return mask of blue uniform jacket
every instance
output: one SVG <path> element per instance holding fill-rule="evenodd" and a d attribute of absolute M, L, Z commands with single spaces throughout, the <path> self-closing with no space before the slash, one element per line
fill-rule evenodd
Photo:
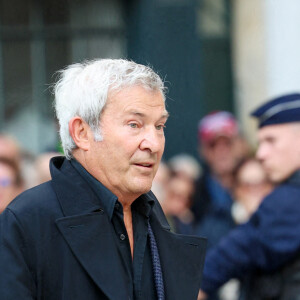
<path fill-rule="evenodd" d="M 206 257 L 203 275 L 202 285 L 202 289 L 209 294 L 214 291 L 224 283 L 232 278 L 242 278 L 245 274 L 249 274 L 253 271 L 260 270 L 268 272 L 276 271 L 290 261 L 300 254 L 300 171 L 298 171 L 285 182 L 276 188 L 263 201 L 257 211 L 247 223 L 238 227 L 230 232 L 227 236 L 222 239 L 219 244 L 208 252 Z"/>
<path fill-rule="evenodd" d="M 101 207 L 97 197 L 84 180 L 72 166 L 70 162 L 61 157 L 53 160 L 51 166 L 52 180 L 46 183 L 27 191 L 16 198 L 0 216 L 0 300 L 31 300 L 35 299 L 56 300 L 97 300 L 101 299 L 126 300 L 133 299 L 126 281 L 126 274 L 122 274 L 121 267 L 122 261 L 115 243 L 112 224 L 105 212 Z M 204 256 L 205 241 L 199 238 L 177 235 L 172 233 L 156 198 L 150 217 L 150 223 L 156 239 L 160 256 L 165 286 L 166 300 L 196 299 L 198 293 Z M 155 198 L 151 192 L 150 196 Z"/>

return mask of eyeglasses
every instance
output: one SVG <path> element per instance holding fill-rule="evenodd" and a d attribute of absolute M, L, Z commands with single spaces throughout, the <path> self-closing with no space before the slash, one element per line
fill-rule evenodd
<path fill-rule="evenodd" d="M 218 146 L 220 145 L 224 146 L 224 145 L 228 147 L 232 147 L 232 146 L 234 142 L 232 138 L 224 137 L 220 137 L 217 139 L 215 139 L 206 143 L 206 144 L 210 149 L 214 149 Z"/>

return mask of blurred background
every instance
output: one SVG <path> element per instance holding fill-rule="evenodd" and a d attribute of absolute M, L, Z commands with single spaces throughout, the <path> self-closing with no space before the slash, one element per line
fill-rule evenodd
<path fill-rule="evenodd" d="M 168 88 L 167 107 L 170 114 L 166 130 L 166 145 L 164 157 L 153 184 L 152 189 L 160 202 L 173 231 L 207 237 L 209 247 L 213 247 L 233 228 L 247 221 L 273 187 L 268 181 L 259 161 L 254 160 L 256 123 L 248 116 L 251 111 L 267 100 L 285 93 L 300 92 L 300 17 L 300 0 L 81 0 L 0 0 L 0 213 L 15 196 L 25 189 L 51 179 L 48 167 L 50 158 L 58 154 L 60 147 L 57 123 L 55 117 L 51 87 L 56 78 L 55 72 L 70 64 L 96 58 L 127 58 L 153 67 L 165 81 Z M 236 300 L 239 293 L 239 282 L 233 282 L 220 290 L 211 300 Z M 212 115 L 206 116 L 213 111 L 223 111 Z"/>
<path fill-rule="evenodd" d="M 248 116 L 250 111 L 268 98 L 280 94 L 299 90 L 300 72 L 300 62 L 298 58 L 300 51 L 300 20 L 298 16 L 300 11 L 300 2 L 296 0 L 231 0 L 55 0 L 0 0 L 0 130 L 14 136 L 23 148 L 30 153 L 36 154 L 54 149 L 58 143 L 57 129 L 52 104 L 53 98 L 48 87 L 55 81 L 55 72 L 71 63 L 99 57 L 128 58 L 144 64 L 149 64 L 166 80 L 169 90 L 167 104 L 171 115 L 166 131 L 167 144 L 164 157 L 168 158 L 179 152 L 185 152 L 197 157 L 197 122 L 207 113 L 214 110 L 227 110 L 233 112 L 241 123 L 242 129 L 250 143 L 254 144 L 254 126 Z"/>

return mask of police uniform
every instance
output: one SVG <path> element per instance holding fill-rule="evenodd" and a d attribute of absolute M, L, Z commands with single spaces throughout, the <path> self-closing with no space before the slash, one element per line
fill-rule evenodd
<path fill-rule="evenodd" d="M 244 299 L 251 300 L 269 299 L 292 300 L 300 299 L 300 170 L 297 170 L 292 176 L 278 186 L 267 196 L 248 222 L 231 231 L 229 235 L 222 239 L 220 243 L 208 253 L 206 258 L 201 289 L 208 294 L 213 292 L 224 283 L 232 278 L 238 278 L 248 283 L 243 285 Z M 293 122 L 300 122 L 300 94 L 289 94 L 275 99 L 263 105 L 251 114 L 258 119 L 260 128 L 265 126 Z"/>

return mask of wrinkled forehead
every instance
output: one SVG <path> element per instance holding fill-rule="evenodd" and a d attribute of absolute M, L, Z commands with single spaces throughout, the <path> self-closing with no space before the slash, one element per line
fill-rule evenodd
<path fill-rule="evenodd" d="M 151 98 L 156 100 L 152 103 L 150 103 L 145 100 L 145 104 L 152 105 L 153 103 L 153 107 L 158 106 L 162 106 L 164 111 L 163 114 L 164 116 L 168 117 L 169 115 L 167 111 L 164 97 L 163 93 L 158 89 L 147 89 L 143 86 L 137 85 L 131 86 L 125 86 L 122 88 L 115 90 L 111 90 L 108 95 L 107 101 L 105 106 L 107 107 L 121 101 L 125 105 L 130 107 L 135 105 L 135 103 L 144 103 L 143 98 L 148 99 L 147 94 L 155 97 Z"/>
<path fill-rule="evenodd" d="M 156 94 L 157 93 L 161 95 L 164 102 L 165 102 L 166 99 L 164 91 L 157 87 L 143 84 L 135 83 L 133 84 L 125 84 L 121 85 L 113 84 L 109 86 L 107 96 L 107 100 L 108 100 L 116 96 L 117 94 L 121 92 L 121 91 L 135 89 L 133 88 L 139 87 L 146 91 L 147 92 Z"/>
<path fill-rule="evenodd" d="M 169 114 L 166 109 L 165 103 L 160 92 L 161 91 L 147 91 L 141 87 L 137 86 L 127 87 L 124 89 L 117 92 L 112 93 L 108 99 L 101 113 L 100 117 L 101 123 L 105 119 L 110 118 L 114 115 L 114 119 L 134 118 L 138 118 L 138 119 L 158 122 L 161 121 L 165 123 L 169 116 Z"/>

